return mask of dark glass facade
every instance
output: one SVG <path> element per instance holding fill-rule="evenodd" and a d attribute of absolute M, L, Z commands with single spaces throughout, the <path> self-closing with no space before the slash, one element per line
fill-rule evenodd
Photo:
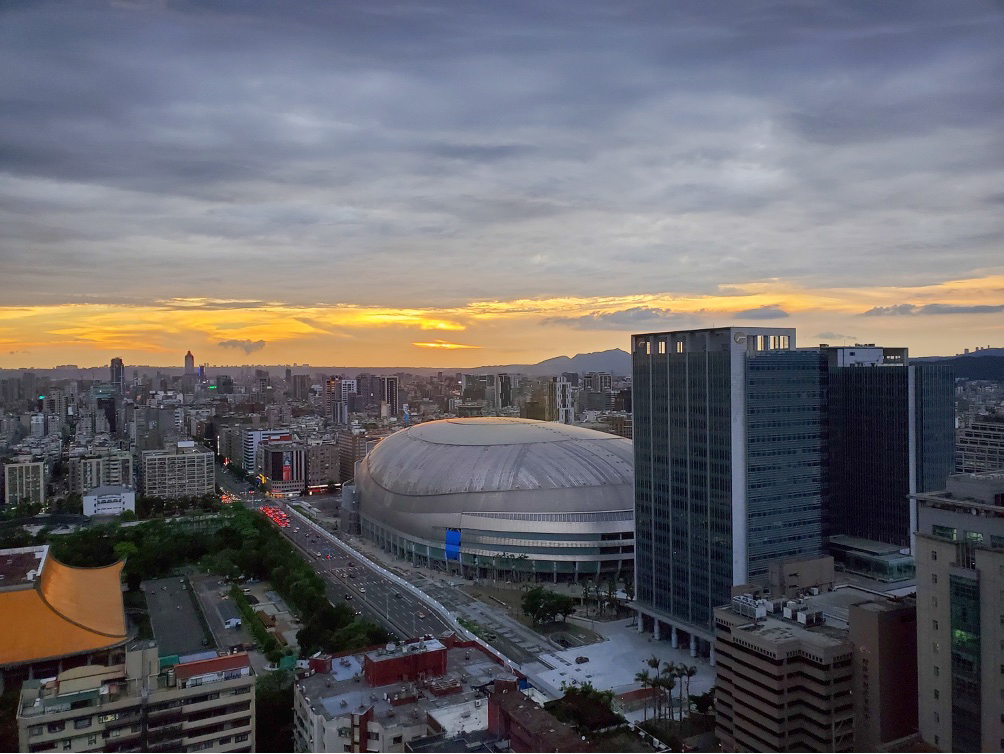
<path fill-rule="evenodd" d="M 825 402 L 825 363 L 818 352 L 779 351 L 754 355 L 748 359 L 746 370 L 747 494 L 749 582 L 767 581 L 769 562 L 819 556 L 824 552 L 823 515 L 826 427 Z"/>
<path fill-rule="evenodd" d="M 942 489 L 954 465 L 954 379 L 950 366 L 918 365 L 912 367 L 898 366 L 862 367 L 831 367 L 828 374 L 829 462 L 830 497 L 827 535 L 842 534 L 904 546 L 910 546 L 910 432 L 916 437 L 916 476 L 918 492 Z M 915 406 L 915 426 L 911 426 L 910 416 L 911 388 Z"/>
<path fill-rule="evenodd" d="M 654 347 L 653 353 L 635 357 L 633 381 L 636 512 L 637 599 L 684 623 L 710 627 L 713 608 L 728 601 L 732 580 L 731 417 L 730 360 L 729 352 L 665 353 Z"/>

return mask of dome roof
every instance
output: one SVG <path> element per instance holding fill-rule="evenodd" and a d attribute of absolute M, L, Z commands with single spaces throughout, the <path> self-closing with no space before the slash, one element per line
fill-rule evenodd
<path fill-rule="evenodd" d="M 361 472 L 385 491 L 409 497 L 437 496 L 441 495 L 624 486 L 633 494 L 633 449 L 630 441 L 607 433 L 555 423 L 524 419 L 479 417 L 450 419 L 420 424 L 394 434 L 383 440 L 366 458 Z"/>

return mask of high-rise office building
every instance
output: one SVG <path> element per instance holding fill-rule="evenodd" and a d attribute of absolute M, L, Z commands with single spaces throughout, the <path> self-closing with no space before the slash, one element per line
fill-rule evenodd
<path fill-rule="evenodd" d="M 110 364 L 110 380 L 114 390 L 117 395 L 122 395 L 125 391 L 125 371 L 123 362 L 121 358 L 112 358 Z"/>
<path fill-rule="evenodd" d="M 547 396 L 547 420 L 572 425 L 574 417 L 574 400 L 571 385 L 561 377 L 554 377 L 548 386 L 549 390 Z"/>
<path fill-rule="evenodd" d="M 793 328 L 730 328 L 634 335 L 633 422 L 636 464 L 637 596 L 642 615 L 658 634 L 663 624 L 690 634 L 692 651 L 700 640 L 709 640 L 712 609 L 728 602 L 733 586 L 765 583 L 770 562 L 810 557 L 827 550 L 827 536 L 839 534 L 907 546 L 915 517 L 909 495 L 942 485 L 952 463 L 952 374 L 944 367 L 909 364 L 905 350 L 863 346 L 796 349 Z"/>
<path fill-rule="evenodd" d="M 397 416 L 400 412 L 399 387 L 399 378 L 396 376 L 380 376 L 381 402 L 387 404 L 390 416 Z"/>
<path fill-rule="evenodd" d="M 827 534 L 850 536 L 907 547 L 917 526 L 910 495 L 942 488 L 954 467 L 954 376 L 951 367 L 931 364 L 910 364 L 906 348 L 881 348 L 868 344 L 842 347 L 821 347 L 827 366 L 828 457 L 829 495 L 827 506 Z"/>
<path fill-rule="evenodd" d="M 184 362 L 185 366 L 185 376 L 193 376 L 196 374 L 194 357 L 190 350 L 188 351 L 185 356 Z"/>
<path fill-rule="evenodd" d="M 920 734 L 927 743 L 943 751 L 1001 751 L 1004 747 L 1004 640 L 1001 631 L 1004 620 L 1004 473 L 988 473 L 951 475 L 944 490 L 934 493 L 920 493 L 916 542 L 917 612 L 923 611 L 917 630 Z"/>

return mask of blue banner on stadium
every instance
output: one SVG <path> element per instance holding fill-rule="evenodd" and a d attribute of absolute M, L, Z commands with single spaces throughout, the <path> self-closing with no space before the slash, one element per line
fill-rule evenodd
<path fill-rule="evenodd" d="M 446 560 L 460 560 L 460 551 L 461 529 L 449 528 L 446 531 L 445 550 Z"/>

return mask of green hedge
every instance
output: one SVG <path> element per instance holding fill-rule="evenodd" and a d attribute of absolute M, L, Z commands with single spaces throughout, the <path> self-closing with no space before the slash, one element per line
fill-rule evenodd
<path fill-rule="evenodd" d="M 240 589 L 235 585 L 230 588 L 230 595 L 242 616 L 244 625 L 252 634 L 262 652 L 267 653 L 278 650 L 278 643 L 274 637 L 267 629 Z"/>

